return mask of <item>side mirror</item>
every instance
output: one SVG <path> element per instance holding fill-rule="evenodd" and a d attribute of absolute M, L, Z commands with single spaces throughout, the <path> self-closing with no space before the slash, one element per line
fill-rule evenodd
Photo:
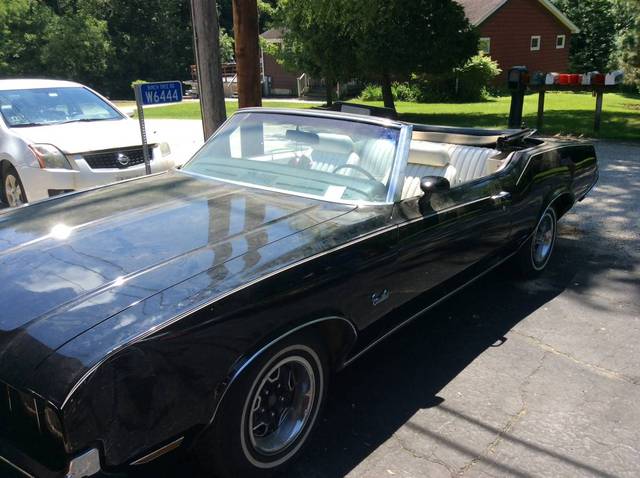
<path fill-rule="evenodd" d="M 450 190 L 450 184 L 449 180 L 443 177 L 437 176 L 426 176 L 420 179 L 420 187 L 423 192 L 425 197 L 428 197 L 435 192 L 444 192 Z"/>

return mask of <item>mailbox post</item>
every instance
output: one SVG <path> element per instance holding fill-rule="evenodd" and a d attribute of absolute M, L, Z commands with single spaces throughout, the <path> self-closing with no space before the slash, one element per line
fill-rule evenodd
<path fill-rule="evenodd" d="M 519 129 L 522 126 L 524 99 L 527 86 L 529 80 L 529 76 L 527 68 L 523 66 L 510 68 L 508 75 L 508 86 L 511 91 L 512 97 L 509 119 L 509 128 Z"/>

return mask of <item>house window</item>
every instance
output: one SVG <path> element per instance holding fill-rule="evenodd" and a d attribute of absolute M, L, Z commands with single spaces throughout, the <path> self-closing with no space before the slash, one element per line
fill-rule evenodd
<path fill-rule="evenodd" d="M 479 41 L 479 52 L 489 55 L 491 52 L 491 38 L 489 37 L 481 37 Z"/>
<path fill-rule="evenodd" d="M 566 40 L 566 36 L 564 35 L 557 35 L 556 40 L 556 47 L 557 49 L 561 49 L 565 48 Z"/>
<path fill-rule="evenodd" d="M 539 36 L 531 36 L 530 47 L 531 51 L 539 51 L 541 46 L 541 37 Z"/>

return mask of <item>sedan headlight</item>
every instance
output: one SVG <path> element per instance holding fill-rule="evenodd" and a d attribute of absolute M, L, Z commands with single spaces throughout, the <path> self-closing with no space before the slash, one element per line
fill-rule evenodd
<path fill-rule="evenodd" d="M 159 150 L 161 154 L 162 157 L 165 157 L 171 154 L 171 149 L 168 143 L 164 142 L 159 144 Z"/>
<path fill-rule="evenodd" d="M 43 169 L 47 168 L 52 169 L 72 169 L 71 165 L 66 157 L 59 149 L 52 145 L 48 144 L 33 144 L 29 146 L 36 157 L 41 168 Z"/>

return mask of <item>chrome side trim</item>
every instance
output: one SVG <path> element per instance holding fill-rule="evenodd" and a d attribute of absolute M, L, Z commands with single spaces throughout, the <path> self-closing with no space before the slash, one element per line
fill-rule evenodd
<path fill-rule="evenodd" d="M 294 328 L 281 335 L 262 347 L 242 363 L 242 364 L 234 373 L 229 380 L 222 394 L 217 403 L 212 416 L 209 422 L 208 427 L 212 424 L 215 419 L 218 410 L 231 386 L 242 373 L 254 360 L 271 347 L 280 341 L 289 336 L 309 326 L 315 325 L 315 324 L 332 320 L 339 320 L 347 323 L 351 328 L 354 334 L 354 337 L 357 341 L 358 332 L 354 324 L 350 321 L 342 317 L 336 316 L 330 316 L 311 321 Z"/>
<path fill-rule="evenodd" d="M 99 450 L 93 448 L 73 459 L 69 464 L 68 470 L 64 478 L 83 478 L 93 476 L 101 471 Z"/>
<path fill-rule="evenodd" d="M 131 463 L 131 465 L 140 465 L 148 463 L 163 455 L 172 451 L 178 448 L 182 443 L 184 439 L 184 436 L 175 440 L 168 444 L 163 446 Z"/>
<path fill-rule="evenodd" d="M 20 473 L 29 478 L 36 478 L 36 477 L 12 462 L 0 455 L 0 461 L 4 462 L 5 463 Z"/>
<path fill-rule="evenodd" d="M 441 214 L 450 212 L 460 208 L 472 205 L 481 202 L 493 199 L 492 195 L 480 198 L 465 203 L 452 206 L 443 209 L 424 216 L 420 216 L 400 224 L 400 226 L 412 224 L 418 222 L 423 221 L 428 218 Z"/>
<path fill-rule="evenodd" d="M 516 186 L 518 186 L 521 180 L 529 166 L 531 162 L 534 157 L 540 156 L 545 153 L 540 153 L 538 154 L 530 155 L 525 165 L 518 178 L 516 182 Z"/>
<path fill-rule="evenodd" d="M 519 251 L 517 251 L 510 254 L 469 281 L 460 286 L 438 299 L 427 307 L 413 315 L 393 328 L 388 332 L 377 339 L 362 350 L 347 360 L 343 365 L 345 367 L 352 363 L 379 343 L 428 311 L 482 277 L 502 264 L 516 254 Z"/>
<path fill-rule="evenodd" d="M 40 413 L 38 407 L 37 401 L 35 397 L 33 399 L 33 403 L 36 416 L 37 424 L 39 432 L 42 433 L 42 430 L 40 418 Z"/>
<path fill-rule="evenodd" d="M 396 153 L 389 181 L 386 200 L 387 203 L 394 203 L 401 199 L 402 187 L 404 181 L 406 165 L 408 160 L 409 153 L 413 130 L 413 125 L 407 125 L 402 128 L 398 139 L 398 143 L 396 149 Z"/>

